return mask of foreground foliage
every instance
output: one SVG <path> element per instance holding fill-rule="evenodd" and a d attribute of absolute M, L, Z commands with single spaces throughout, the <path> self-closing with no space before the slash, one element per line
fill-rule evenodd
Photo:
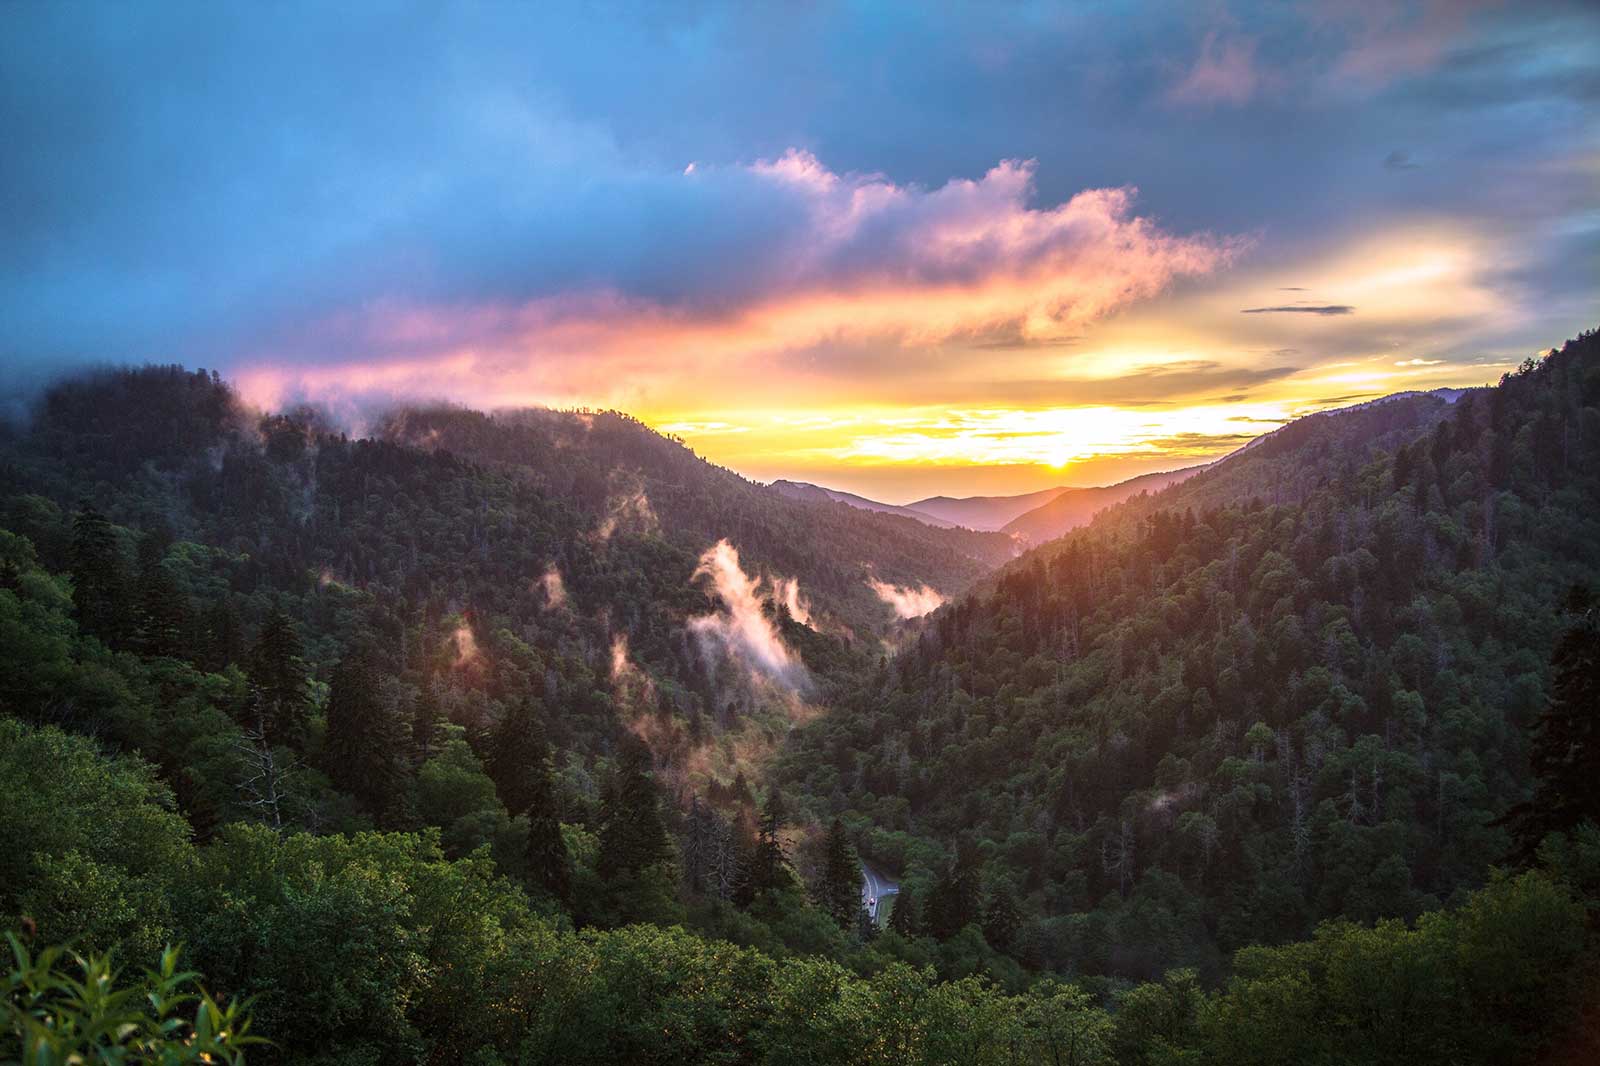
<path fill-rule="evenodd" d="M 196 973 L 178 970 L 178 950 L 169 948 L 161 954 L 158 968 L 131 980 L 114 968 L 109 954 L 83 956 L 50 946 L 34 957 L 16 935 L 6 934 L 12 959 L 0 974 L 0 1062 L 24 1062 L 31 1066 L 73 1066 L 92 1063 L 167 1066 L 194 1063 L 244 1064 L 246 1048 L 266 1043 L 250 1033 L 253 1021 L 238 1001 L 223 1007 L 196 985 Z"/>
<path fill-rule="evenodd" d="M 1551 837 L 1548 869 L 1498 878 L 1455 909 L 1430 913 L 1417 922 L 1329 923 L 1311 941 L 1240 951 L 1227 986 L 1207 993 L 1190 970 L 1138 985 L 1075 985 L 1047 979 L 1015 994 L 978 975 L 942 982 L 932 969 L 888 960 L 864 975 L 816 955 L 780 958 L 673 928 L 644 925 L 581 932 L 535 909 L 524 889 L 500 876 L 487 856 L 446 859 L 435 832 L 314 836 L 237 823 L 198 846 L 162 814 L 163 795 L 133 800 L 118 832 L 145 832 L 145 845 L 167 849 L 166 876 L 133 877 L 134 850 L 103 853 L 100 880 L 59 883 L 39 894 L 43 854 L 26 854 L 23 880 L 6 884 L 8 910 L 20 898 L 53 900 L 48 929 L 59 936 L 100 898 L 133 896 L 141 913 L 166 916 L 147 935 L 186 943 L 209 988 L 231 1005 L 251 996 L 256 1027 L 274 1043 L 251 1052 L 252 1062 L 692 1063 L 1227 1063 L 1322 1062 L 1491 1063 L 1528 1055 L 1569 1030 L 1586 993 L 1593 994 L 1585 892 L 1600 883 L 1600 833 L 1589 823 L 1571 838 Z M 0 748 L 0 795 L 11 795 L 23 762 L 47 748 L 66 772 L 34 783 L 38 805 L 53 810 L 67 835 L 91 824 L 102 789 L 124 790 L 148 772 L 131 760 L 105 760 L 85 740 L 9 722 Z M 875 941 L 886 959 L 910 946 L 898 933 L 884 932 Z M 244 1031 L 230 1010 L 225 1023 L 196 1021 L 214 1033 Z M 170 952 L 161 973 L 185 983 Z M 102 960 L 87 963 L 92 974 L 108 973 Z"/>

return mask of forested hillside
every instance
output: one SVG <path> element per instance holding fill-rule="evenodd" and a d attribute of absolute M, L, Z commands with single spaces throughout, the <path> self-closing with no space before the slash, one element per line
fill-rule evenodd
<path fill-rule="evenodd" d="M 938 1066 L 1028 1066 L 1045 1061 L 1100 1066 L 1179 1062 L 1242 1066 L 1300 1063 L 1488 1064 L 1533 1060 L 1579 1066 L 1596 1044 L 1572 1027 L 1597 987 L 1584 948 L 1600 885 L 1600 833 L 1550 838 L 1544 870 L 1501 880 L 1416 924 L 1328 925 L 1311 942 L 1241 951 L 1228 986 L 1210 991 L 1187 969 L 1135 987 L 1041 979 L 1014 993 L 977 974 L 945 980 L 896 958 L 918 942 L 889 931 L 849 969 L 812 951 L 787 958 L 650 924 L 575 932 L 482 854 L 452 861 L 440 852 L 437 832 L 316 835 L 239 822 L 198 846 L 150 768 L 135 758 L 106 759 L 89 739 L 0 719 L 0 907 L 27 915 L 10 943 L 16 962 L 0 968 L 0 1055 L 56 1064 L 101 1051 L 104 1061 L 328 1063 L 845 1063 Z M 123 960 L 154 963 L 154 944 L 182 941 L 208 992 L 194 1009 L 195 977 L 168 962 L 146 979 L 115 971 L 102 953 L 77 963 L 30 942 L 66 929 L 91 953 L 119 943 Z"/>
<path fill-rule="evenodd" d="M 233 1037 L 252 1016 L 250 1062 L 1159 1063 L 1486 1062 L 1590 1050 L 1595 961 L 1587 946 L 1600 902 L 1600 806 L 1576 782 L 1600 764 L 1590 725 L 1600 650 L 1594 603 L 1572 587 L 1600 578 L 1600 348 L 1593 334 L 1457 403 L 1414 397 L 1301 422 L 1165 493 L 1137 498 L 984 578 L 996 539 L 771 495 L 618 415 L 401 411 L 354 440 L 309 411 L 250 415 L 217 377 L 170 368 L 108 373 L 59 386 L 0 443 L 0 911 L 18 936 L 0 1010 L 0 1039 L 70 1039 L 113 1002 L 85 999 L 56 943 L 145 965 L 180 942 Z M 925 619 L 897 626 L 869 582 L 974 590 Z M 901 880 L 881 927 L 862 916 L 860 855 Z M 197 1020 L 164 1062 L 235 1051 Z M 164 997 L 189 980 L 169 969 L 120 982 Z M 136 1011 L 125 1038 L 160 1044 L 157 1022 Z"/>
<path fill-rule="evenodd" d="M 174 655 L 211 670 L 247 663 L 251 643 L 279 613 L 313 681 L 325 685 L 348 652 L 369 649 L 401 717 L 438 714 L 476 733 L 489 728 L 521 700 L 544 701 L 554 741 L 592 765 L 637 713 L 650 712 L 658 758 L 679 781 L 735 770 L 782 735 L 797 702 L 815 697 L 827 673 L 806 669 L 844 656 L 891 624 L 896 614 L 868 582 L 957 592 L 1014 550 L 1005 536 L 931 529 L 912 520 L 792 501 L 714 466 L 621 414 L 533 412 L 489 418 L 463 410 L 405 411 L 387 416 L 369 438 L 351 439 L 311 410 L 252 415 L 214 375 L 153 368 L 100 374 L 58 385 L 0 448 L 0 506 L 6 527 L 31 541 L 46 571 L 77 571 L 85 549 L 99 553 L 107 588 L 88 629 L 112 647 Z M 161 600 L 167 628 L 159 639 L 145 632 L 140 596 Z M 751 634 L 776 642 L 781 629 L 791 638 L 775 652 L 748 645 Z"/>
<path fill-rule="evenodd" d="M 1561 605 L 1572 585 L 1600 581 L 1600 341 L 1591 333 L 1500 383 L 1454 401 L 1422 394 L 1301 420 L 1167 491 L 1127 502 L 1090 526 L 1026 554 L 994 581 L 934 616 L 925 632 L 833 713 L 807 726 L 783 758 L 780 781 L 861 832 L 868 855 L 901 877 L 947 932 L 980 918 L 978 883 L 1020 897 L 1013 949 L 1032 966 L 1147 977 L 1180 962 L 1215 974 L 1236 947 L 1305 935 L 1319 919 L 1409 917 L 1458 899 L 1507 853 L 1509 834 L 1496 820 L 1530 793 L 1530 733 L 1550 690 L 1549 653 L 1570 618 Z"/>
<path fill-rule="evenodd" d="M 459 409 L 407 409 L 382 419 L 373 431 L 379 438 L 509 467 L 552 496 L 570 502 L 602 527 L 636 521 L 673 544 L 698 552 L 721 539 L 730 539 L 753 569 L 801 579 L 803 592 L 847 624 L 868 634 L 883 627 L 883 604 L 863 579 L 871 577 L 903 587 L 928 584 L 949 595 L 964 590 L 974 579 L 1016 556 L 1014 540 L 1001 534 L 928 528 L 929 523 L 906 516 L 860 509 L 825 501 L 800 499 L 774 486 L 762 486 L 705 461 L 682 445 L 617 412 L 510 411 L 491 416 Z"/>

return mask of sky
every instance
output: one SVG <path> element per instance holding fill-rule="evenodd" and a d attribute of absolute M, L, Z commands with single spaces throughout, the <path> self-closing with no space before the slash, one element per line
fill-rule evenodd
<path fill-rule="evenodd" d="M 311 400 L 343 413 L 414 400 L 623 409 L 749 477 L 806 479 L 890 501 L 1095 484 L 1206 461 L 1298 415 L 1408 389 L 1478 385 L 1600 320 L 1600 6 L 1576 2 L 1005 3 L 343 4 L 21 3 L 0 4 L 0 376 L 18 392 L 85 365 L 158 361 L 219 369 L 261 407 Z"/>

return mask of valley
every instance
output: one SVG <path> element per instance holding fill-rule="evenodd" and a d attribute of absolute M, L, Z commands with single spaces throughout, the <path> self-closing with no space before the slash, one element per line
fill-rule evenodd
<path fill-rule="evenodd" d="M 1212 987 L 1236 970 L 1235 951 L 1310 937 L 1321 920 L 1411 921 L 1475 897 L 1511 847 L 1557 638 L 1565 588 L 1597 583 L 1595 483 L 1580 449 L 1592 448 L 1600 364 L 1592 333 L 1491 388 L 1454 399 L 1414 395 L 1305 418 L 1186 478 L 1142 482 L 1086 525 L 1021 554 L 1011 538 L 801 497 L 748 482 L 617 413 L 399 409 L 354 438 L 314 410 L 251 412 L 217 376 L 167 367 L 101 373 L 57 386 L 0 451 L 5 557 L 3 692 L 23 747 L 91 735 L 116 764 L 80 750 L 83 773 L 141 774 L 146 796 L 171 796 L 172 846 L 207 864 L 270 842 L 247 834 L 262 822 L 307 847 L 392 838 L 420 861 L 520 884 L 535 912 L 583 928 L 673 924 L 776 957 L 829 957 L 866 975 L 902 963 L 1020 993 L 1046 973 L 1071 973 L 1109 989 L 1183 972 Z M 155 945 L 188 903 L 117 852 L 90 851 L 133 908 L 99 913 L 91 941 Z M 52 936 L 67 936 L 102 890 L 39 857 L 10 869 L 8 898 Z M 188 938 L 220 987 L 252 987 L 254 969 L 229 970 L 197 926 Z M 73 810 L 65 781 L 41 791 Z"/>
<path fill-rule="evenodd" d="M 1600 1059 L 1600 130 L 1600 6 L 1588 0 L 1311 0 L 695 3 L 63 3 L 11 0 L 0 12 L 0 1066 L 1594 1066 Z"/>

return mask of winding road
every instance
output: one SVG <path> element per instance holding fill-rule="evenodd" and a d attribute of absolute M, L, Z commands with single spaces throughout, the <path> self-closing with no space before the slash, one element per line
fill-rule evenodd
<path fill-rule="evenodd" d="M 861 864 L 863 876 L 863 903 L 874 922 L 878 921 L 878 903 L 885 896 L 897 894 L 899 890 L 899 883 L 890 880 L 864 861 Z"/>

